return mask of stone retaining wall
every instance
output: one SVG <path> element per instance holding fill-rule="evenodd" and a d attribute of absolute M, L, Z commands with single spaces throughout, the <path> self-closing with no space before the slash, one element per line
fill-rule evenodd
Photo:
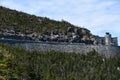
<path fill-rule="evenodd" d="M 44 51 L 48 51 L 53 50 L 63 52 L 71 52 L 84 54 L 88 52 L 93 50 L 93 49 L 97 51 L 99 53 L 107 57 L 114 56 L 117 54 L 120 54 L 120 47 L 115 46 L 111 46 L 99 45 L 92 45 L 78 44 L 56 44 L 58 43 L 54 44 L 49 44 L 45 43 L 47 44 L 43 43 L 16 43 L 12 45 L 19 46 L 20 46 L 26 49 L 27 50 L 31 50 Z"/>

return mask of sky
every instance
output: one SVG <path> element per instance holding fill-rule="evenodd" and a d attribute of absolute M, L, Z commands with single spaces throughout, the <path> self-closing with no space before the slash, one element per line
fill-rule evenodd
<path fill-rule="evenodd" d="M 64 20 L 69 22 L 75 25 L 82 27 L 84 27 L 90 30 L 92 34 L 98 35 L 100 36 L 104 36 L 106 32 L 110 32 L 112 35 L 112 37 L 118 37 L 119 41 L 119 46 L 120 44 L 120 24 L 120 0 L 0 0 L 0 5 L 8 8 L 13 9 L 24 12 L 31 14 L 37 15 L 38 16 L 47 17 L 51 19 L 58 20 Z"/>

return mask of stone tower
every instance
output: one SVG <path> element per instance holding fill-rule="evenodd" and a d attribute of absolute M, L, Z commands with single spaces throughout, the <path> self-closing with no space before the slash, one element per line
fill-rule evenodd
<path fill-rule="evenodd" d="M 112 43 L 114 46 L 118 46 L 118 41 L 117 37 L 113 37 L 115 38 L 112 38 Z"/>
<path fill-rule="evenodd" d="M 105 45 L 111 45 L 112 41 L 111 38 L 111 34 L 107 32 L 106 31 L 105 40 Z"/>

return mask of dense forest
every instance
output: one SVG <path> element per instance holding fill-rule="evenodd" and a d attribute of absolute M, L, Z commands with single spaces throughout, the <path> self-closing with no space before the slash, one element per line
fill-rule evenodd
<path fill-rule="evenodd" d="M 95 51 L 94 50 L 86 54 L 67 53 L 53 51 L 47 52 L 40 52 L 34 51 L 30 52 L 18 47 L 17 48 L 9 46 L 10 45 L 0 44 L 0 80 L 119 80 L 120 78 L 120 55 L 110 58 L 105 58 L 104 56 L 100 55 Z"/>

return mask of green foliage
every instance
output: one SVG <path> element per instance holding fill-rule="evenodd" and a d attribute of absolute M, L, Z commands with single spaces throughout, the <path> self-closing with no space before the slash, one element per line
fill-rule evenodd
<path fill-rule="evenodd" d="M 38 17 L 34 15 L 27 14 L 22 12 L 19 12 L 15 10 L 11 10 L 7 8 L 3 7 L 0 7 L 0 26 L 1 30 L 3 28 L 10 28 L 8 29 L 12 28 L 16 28 L 22 30 L 20 31 L 25 33 L 26 31 L 30 31 L 39 33 L 43 33 L 45 31 L 49 31 L 47 32 L 57 29 L 63 31 L 67 30 L 68 27 L 77 27 L 65 21 L 58 21 L 52 20 L 48 18 L 44 17 Z"/>
<path fill-rule="evenodd" d="M 52 51 L 47 52 L 43 52 L 31 51 L 33 52 L 25 51 L 25 50 L 21 48 L 17 48 L 2 44 L 0 44 L 0 80 L 116 80 L 120 79 L 120 55 L 118 55 L 112 58 L 106 58 L 100 55 L 95 51 L 94 50 L 86 54 L 67 53 Z"/>

